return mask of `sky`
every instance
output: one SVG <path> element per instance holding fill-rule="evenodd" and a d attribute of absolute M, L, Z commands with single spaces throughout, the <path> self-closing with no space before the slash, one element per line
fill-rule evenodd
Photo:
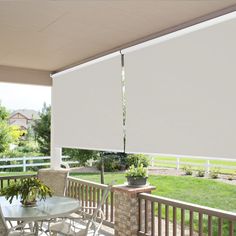
<path fill-rule="evenodd" d="M 19 84 L 5 83 L 0 83 L 0 100 L 2 105 L 6 107 L 9 111 L 20 109 L 32 109 L 37 111 L 41 111 L 44 102 L 48 105 L 52 104 L 51 103 L 51 87 L 44 86 L 26 85 Z"/>

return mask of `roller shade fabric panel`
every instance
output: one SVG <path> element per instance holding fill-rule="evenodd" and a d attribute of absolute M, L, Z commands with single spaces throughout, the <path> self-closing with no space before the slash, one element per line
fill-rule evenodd
<path fill-rule="evenodd" d="M 64 147 L 88 149 L 98 150 L 119 151 L 123 151 L 122 103 L 121 76 L 121 55 L 117 53 L 113 55 L 94 61 L 85 64 L 53 76 L 53 86 L 52 99 L 53 117 L 54 143 L 55 147 Z"/>
<path fill-rule="evenodd" d="M 176 36 L 136 50 L 124 52 L 125 56 L 126 98 L 127 103 L 126 124 L 126 152 L 157 153 L 183 155 L 204 156 L 236 158 L 236 43 L 236 18 L 181 35 L 177 33 Z"/>

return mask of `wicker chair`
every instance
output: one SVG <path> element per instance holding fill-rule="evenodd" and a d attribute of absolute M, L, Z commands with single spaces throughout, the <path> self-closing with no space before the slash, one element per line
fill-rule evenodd
<path fill-rule="evenodd" d="M 60 196 L 65 196 L 65 194 L 67 183 L 67 179 L 69 171 L 68 169 L 55 170 L 47 169 L 41 169 L 38 171 L 38 175 L 37 177 L 53 191 L 53 195 Z"/>
<path fill-rule="evenodd" d="M 74 236 L 82 236 L 93 235 L 93 236 L 97 235 L 102 225 L 104 218 L 104 214 L 101 208 L 104 203 L 105 203 L 112 186 L 113 185 L 109 185 L 104 191 L 100 202 L 97 206 L 98 207 L 82 207 L 80 212 L 79 212 L 77 217 L 70 215 L 67 217 L 57 222 L 53 222 L 49 224 L 49 231 L 50 235 L 61 234 L 59 235 Z M 78 219 L 81 222 L 86 224 L 86 226 L 82 228 L 78 226 Z M 93 214 L 91 215 L 86 214 L 85 210 L 89 210 L 87 209 L 93 209 Z"/>

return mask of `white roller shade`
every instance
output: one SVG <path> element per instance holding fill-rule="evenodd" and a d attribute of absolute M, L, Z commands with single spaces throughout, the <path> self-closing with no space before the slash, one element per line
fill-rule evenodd
<path fill-rule="evenodd" d="M 235 13 L 229 17 L 216 24 L 212 21 L 205 27 L 196 26 L 189 30 L 185 30 L 161 38 L 144 47 L 138 47 L 124 51 L 125 59 L 126 97 L 127 102 L 126 139 L 126 152 L 156 153 L 203 156 L 224 157 L 236 158 L 236 33 L 236 22 Z"/>
<path fill-rule="evenodd" d="M 122 115 L 122 99 L 121 76 L 121 55 L 117 53 L 85 64 L 54 75 L 53 78 L 52 104 L 53 126 L 53 139 L 55 147 L 65 147 L 89 149 L 100 150 L 119 151 L 123 151 L 123 138 Z"/>

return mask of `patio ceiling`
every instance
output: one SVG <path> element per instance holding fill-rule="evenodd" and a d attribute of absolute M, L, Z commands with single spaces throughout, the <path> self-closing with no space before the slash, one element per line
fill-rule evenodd
<path fill-rule="evenodd" d="M 0 1 L 0 66 L 16 67 L 30 69 L 40 73 L 41 70 L 51 72 L 59 71 L 63 69 L 95 58 L 167 33 L 202 21 L 220 15 L 236 10 L 236 0 L 177 1 L 157 1 L 132 1 L 92 0 L 90 1 Z M 0 74 L 4 68 L 0 67 Z M 1 75 L 0 80 L 4 80 Z"/>

